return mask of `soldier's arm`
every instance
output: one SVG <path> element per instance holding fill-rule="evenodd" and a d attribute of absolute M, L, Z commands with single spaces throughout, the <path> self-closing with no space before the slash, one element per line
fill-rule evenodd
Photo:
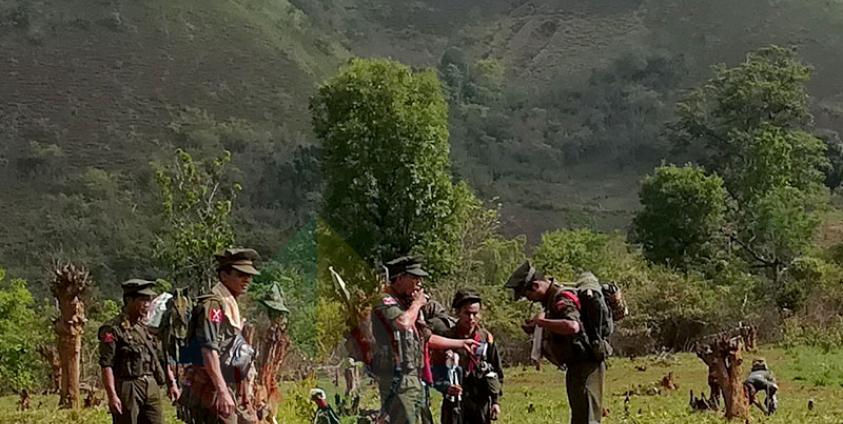
<path fill-rule="evenodd" d="M 116 335 L 114 329 L 109 325 L 104 325 L 98 330 L 99 348 L 99 357 L 98 362 L 101 368 L 103 386 L 109 401 L 109 405 L 110 409 L 120 409 L 120 404 L 116 389 L 115 380 L 113 371 L 114 359 L 116 352 Z M 121 411 L 114 411 L 119 413 Z"/>
<path fill-rule="evenodd" d="M 569 299 L 565 297 L 559 297 L 553 307 L 556 311 L 561 313 L 564 318 L 558 319 L 549 319 L 542 316 L 535 321 L 538 326 L 559 335 L 568 336 L 575 335 L 581 331 L 580 319 L 580 315 L 575 304 Z"/>
<path fill-rule="evenodd" d="M 452 339 L 432 334 L 428 341 L 428 345 L 431 349 L 438 350 L 446 350 L 450 349 L 455 351 L 459 351 L 461 350 L 473 354 L 474 350 L 479 343 L 473 339 Z"/>

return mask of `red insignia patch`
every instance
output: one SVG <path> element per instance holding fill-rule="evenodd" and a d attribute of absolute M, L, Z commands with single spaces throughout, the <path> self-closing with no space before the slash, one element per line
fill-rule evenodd
<path fill-rule="evenodd" d="M 223 313 L 221 309 L 210 309 L 209 312 L 209 320 L 212 322 L 217 323 L 221 323 L 223 318 Z"/>
<path fill-rule="evenodd" d="M 101 340 L 104 343 L 113 343 L 114 341 L 114 337 L 113 333 L 109 332 L 107 332 L 102 335 Z"/>
<path fill-rule="evenodd" d="M 383 300 L 384 305 L 396 305 L 397 303 L 397 301 L 392 297 L 385 297 Z"/>

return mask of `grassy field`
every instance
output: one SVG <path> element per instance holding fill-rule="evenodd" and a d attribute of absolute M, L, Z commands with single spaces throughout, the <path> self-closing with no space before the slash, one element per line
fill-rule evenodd
<path fill-rule="evenodd" d="M 609 363 L 605 401 L 610 413 L 605 423 L 719 423 L 724 421 L 719 413 L 691 413 L 687 405 L 689 390 L 699 391 L 706 388 L 706 371 L 701 361 L 688 353 L 666 358 L 614 359 Z M 790 349 L 772 348 L 744 356 L 747 361 L 758 356 L 765 357 L 778 377 L 780 388 L 780 411 L 774 417 L 764 417 L 757 410 L 753 411 L 752 422 L 775 424 L 812 423 L 843 423 L 843 351 L 825 352 L 809 348 L 798 347 Z M 538 424 L 567 422 L 567 401 L 564 388 L 564 375 L 547 365 L 542 371 L 524 368 L 510 368 L 507 373 L 501 423 Z M 32 405 L 35 409 L 25 413 L 15 412 L 15 397 L 0 398 L 0 423 L 46 424 L 51 423 L 110 423 L 105 409 L 88 410 L 78 413 L 55 410 L 56 397 L 36 397 Z M 632 397 L 628 411 L 624 412 L 623 395 L 627 390 L 644 393 L 671 370 L 680 389 L 672 392 L 653 395 L 636 395 Z M 288 416 L 279 416 L 279 422 L 292 424 L 306 421 Z M 375 401 L 371 390 L 366 393 L 365 402 L 373 406 Z M 167 422 L 176 422 L 172 408 L 167 409 Z M 812 399 L 816 405 L 812 412 L 807 409 L 807 402 Z M 289 386 L 285 398 L 292 399 L 293 386 Z M 442 399 L 436 394 L 434 404 Z"/>

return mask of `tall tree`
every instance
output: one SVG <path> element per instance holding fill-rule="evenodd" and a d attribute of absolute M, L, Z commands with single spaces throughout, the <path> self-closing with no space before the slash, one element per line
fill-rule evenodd
<path fill-rule="evenodd" d="M 449 173 L 449 153 L 446 105 L 438 78 L 433 71 L 415 71 L 397 62 L 386 60 L 353 59 L 338 74 L 321 87 L 310 103 L 315 132 L 322 141 L 322 168 L 325 184 L 324 204 L 322 214 L 328 228 L 348 245 L 349 249 L 369 266 L 394 256 L 412 253 L 423 254 L 435 273 L 447 272 L 454 260 L 454 192 Z"/>
<path fill-rule="evenodd" d="M 813 118 L 809 112 L 806 84 L 811 74 L 811 68 L 803 63 L 794 50 L 773 46 L 749 53 L 745 61 L 734 68 L 716 67 L 716 76 L 689 94 L 678 106 L 678 120 L 670 125 L 671 135 L 679 146 L 702 150 L 704 159 L 702 163 L 708 172 L 720 174 L 732 202 L 731 225 L 727 230 L 732 241 L 741 248 L 754 267 L 768 270 L 775 281 L 811 238 L 818 222 L 815 215 L 818 208 L 825 204 L 823 184 L 828 163 L 825 143 L 813 134 Z M 785 192 L 789 193 L 786 206 L 771 207 Z"/>
<path fill-rule="evenodd" d="M 234 233 L 231 221 L 232 204 L 240 188 L 239 184 L 227 182 L 225 178 L 226 167 L 231 157 L 227 151 L 217 159 L 206 163 L 195 162 L 189 153 L 179 149 L 176 153 L 176 159 L 170 166 L 157 169 L 156 176 L 162 200 L 163 215 L 166 221 L 164 233 L 158 234 L 153 255 L 168 269 L 171 282 L 188 286 L 198 291 L 209 289 L 212 282 L 216 280 L 214 254 L 234 244 Z"/>

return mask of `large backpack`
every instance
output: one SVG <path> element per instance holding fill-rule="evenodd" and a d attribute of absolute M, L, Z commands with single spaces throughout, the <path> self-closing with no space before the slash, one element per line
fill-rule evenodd
<path fill-rule="evenodd" d="M 172 291 L 172 296 L 167 303 L 166 309 L 161 320 L 159 335 L 167 355 L 174 363 L 182 363 L 182 352 L 189 340 L 189 330 L 194 302 L 190 297 L 188 288 L 178 288 Z"/>
<path fill-rule="evenodd" d="M 608 340 L 614 331 L 615 321 L 619 321 L 626 317 L 628 312 L 619 287 L 613 283 L 603 284 L 590 272 L 584 272 L 578 278 L 575 285 L 581 308 L 580 313 L 588 346 L 596 359 L 602 360 L 611 355 L 612 349 Z"/>

